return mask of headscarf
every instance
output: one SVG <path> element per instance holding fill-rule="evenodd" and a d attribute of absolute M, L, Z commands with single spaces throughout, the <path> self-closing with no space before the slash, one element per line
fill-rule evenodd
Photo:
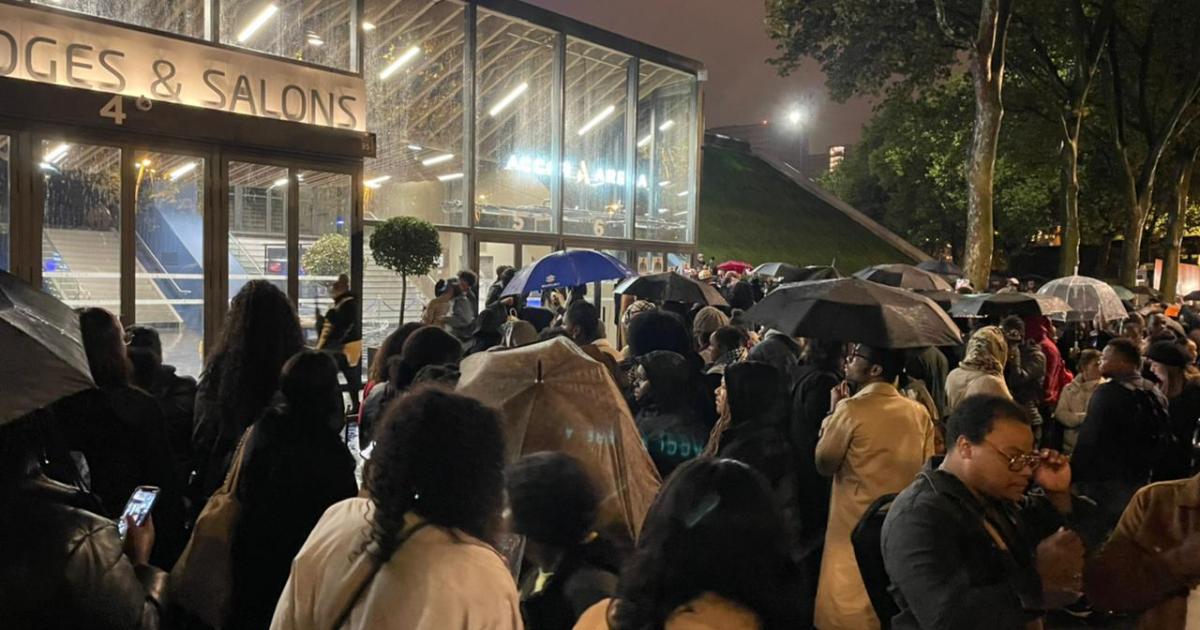
<path fill-rule="evenodd" d="M 702 339 L 705 339 L 718 329 L 729 324 L 729 318 L 718 309 L 712 306 L 705 306 L 698 311 L 693 320 L 693 330 L 696 335 L 703 335 Z"/>
<path fill-rule="evenodd" d="M 968 341 L 964 359 L 959 363 L 963 367 L 976 370 L 998 376 L 1002 374 L 1008 354 L 1008 345 L 1002 330 L 997 326 L 985 326 L 975 331 Z"/>
<path fill-rule="evenodd" d="M 629 323 L 637 315 L 647 311 L 656 310 L 657 306 L 652 302 L 638 299 L 628 306 L 622 315 L 622 324 L 627 327 Z"/>

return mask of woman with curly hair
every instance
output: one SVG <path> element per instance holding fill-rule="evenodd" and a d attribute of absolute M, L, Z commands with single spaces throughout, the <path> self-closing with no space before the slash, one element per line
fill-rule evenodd
<path fill-rule="evenodd" d="M 791 559 L 783 519 L 764 478 L 742 462 L 705 457 L 681 465 L 663 488 L 648 513 L 637 547 L 623 569 L 615 598 L 601 601 L 587 611 L 575 626 L 576 630 L 676 630 L 710 628 L 732 630 L 810 629 L 812 612 L 805 608 L 799 574 Z"/>
<path fill-rule="evenodd" d="M 522 628 L 516 584 L 502 556 L 490 545 L 500 524 L 504 484 L 504 439 L 499 414 L 477 401 L 433 386 L 418 387 L 391 405 L 376 432 L 376 446 L 365 475 L 369 498 L 352 498 L 333 505 L 325 513 L 294 560 L 290 574 L 271 623 L 272 630 L 381 629 L 430 630 L 484 628 L 499 630 Z"/>
<path fill-rule="evenodd" d="M 193 485 L 193 498 L 199 506 L 221 484 L 240 436 L 271 402 L 277 392 L 282 365 L 304 346 L 303 335 L 295 309 L 285 293 L 266 280 L 253 280 L 244 285 L 232 301 L 220 337 L 211 351 L 199 384 L 194 414 L 192 447 L 197 483 Z"/>

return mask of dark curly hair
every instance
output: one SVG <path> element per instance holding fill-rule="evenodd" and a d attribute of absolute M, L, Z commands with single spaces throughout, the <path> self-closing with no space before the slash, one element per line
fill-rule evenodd
<path fill-rule="evenodd" d="M 456 394 L 436 385 L 421 385 L 390 405 L 375 432 L 376 445 L 366 472 L 365 484 L 375 508 L 371 521 L 370 552 L 381 562 L 386 562 L 405 540 L 404 515 L 411 511 L 433 524 L 459 530 L 486 542 L 493 543 L 503 507 L 505 450 L 501 419 L 498 413 L 472 398 Z"/>
<path fill-rule="evenodd" d="M 411 385 L 417 374 L 422 368 L 431 365 L 457 365 L 462 358 L 463 350 L 462 343 L 447 331 L 437 326 L 422 326 L 410 334 L 404 344 L 399 356 L 393 356 L 388 361 L 387 369 L 389 374 L 388 382 L 396 389 L 403 390 Z"/>
<path fill-rule="evenodd" d="M 114 385 L 128 385 L 132 375 L 132 364 L 128 358 L 124 341 L 124 332 L 115 316 L 111 312 L 99 307 L 82 308 L 78 313 L 82 339 L 89 367 L 95 384 L 99 387 Z"/>
<path fill-rule="evenodd" d="M 230 435 L 236 435 L 267 406 L 278 387 L 282 366 L 291 357 L 304 347 L 303 335 L 295 309 L 285 293 L 266 280 L 251 280 L 245 284 L 233 299 L 218 341 L 212 349 L 202 379 L 213 379 L 223 423 L 236 423 L 242 426 L 224 426 L 225 432 Z"/>
<path fill-rule="evenodd" d="M 668 480 L 651 507 L 634 553 L 626 562 L 617 588 L 616 605 L 609 611 L 613 630 L 659 630 L 673 611 L 705 593 L 712 593 L 754 611 L 765 630 L 805 627 L 805 612 L 800 601 L 800 574 L 791 559 L 784 520 L 763 477 L 748 466 L 733 460 L 702 457 L 681 465 Z"/>

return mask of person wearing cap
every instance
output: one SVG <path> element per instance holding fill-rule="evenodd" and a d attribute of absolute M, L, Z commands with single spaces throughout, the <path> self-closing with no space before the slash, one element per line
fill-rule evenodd
<path fill-rule="evenodd" d="M 334 360 L 346 381 L 351 404 L 351 413 L 357 414 L 359 407 L 359 393 L 362 388 L 362 331 L 360 323 L 359 301 L 357 296 L 351 291 L 350 280 L 346 274 L 340 274 L 329 288 L 329 294 L 335 304 L 322 316 L 317 318 L 317 329 L 320 335 L 315 348 L 326 351 Z"/>
<path fill-rule="evenodd" d="M 905 358 L 901 351 L 869 347 L 861 344 L 854 347 L 845 364 L 845 380 L 832 390 L 830 413 L 823 422 L 815 451 L 815 467 L 820 474 L 833 477 L 829 515 L 819 579 L 815 615 L 816 626 L 822 630 L 853 630 L 879 628 L 880 624 L 869 601 L 850 538 L 851 533 L 872 502 L 882 495 L 901 491 L 909 484 L 934 452 L 934 427 L 929 413 L 924 406 L 909 399 L 897 389 L 895 382 L 903 370 Z"/>
<path fill-rule="evenodd" d="M 1150 345 L 1147 352 L 1150 370 L 1158 382 L 1159 389 L 1167 399 L 1170 431 L 1170 442 L 1167 455 L 1156 471 L 1156 479 L 1164 480 L 1186 477 L 1196 472 L 1192 445 L 1196 436 L 1200 414 L 1200 382 L 1186 377 L 1186 369 L 1191 361 L 1190 355 L 1180 343 L 1171 341 L 1159 341 Z"/>
<path fill-rule="evenodd" d="M 161 341 L 157 330 L 146 326 L 132 325 L 125 328 L 125 339 L 128 356 L 133 367 L 132 382 L 153 397 L 162 411 L 164 425 L 181 480 L 186 478 L 191 457 L 191 439 L 193 428 L 193 414 L 198 382 L 194 378 L 177 374 L 176 367 L 163 364 Z"/>

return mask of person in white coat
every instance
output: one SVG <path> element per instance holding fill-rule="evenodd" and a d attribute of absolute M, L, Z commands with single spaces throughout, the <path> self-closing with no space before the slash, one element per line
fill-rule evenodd
<path fill-rule="evenodd" d="M 1054 419 L 1063 426 L 1063 454 L 1073 453 L 1078 437 L 1078 429 L 1085 419 L 1088 404 L 1097 387 L 1102 383 L 1102 377 L 1099 368 L 1101 353 L 1094 349 L 1085 349 L 1079 355 L 1079 374 L 1062 390 L 1054 414 Z"/>

